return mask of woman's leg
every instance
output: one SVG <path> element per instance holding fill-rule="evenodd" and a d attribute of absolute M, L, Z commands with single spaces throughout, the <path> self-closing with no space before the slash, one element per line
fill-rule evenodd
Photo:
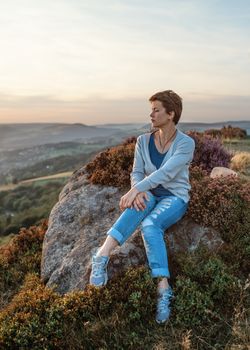
<path fill-rule="evenodd" d="M 119 244 L 122 245 L 135 230 L 140 224 L 144 217 L 146 217 L 156 204 L 156 200 L 154 195 L 150 192 L 146 192 L 148 193 L 149 201 L 145 201 L 146 207 L 142 210 L 137 211 L 135 208 L 126 208 L 114 224 L 107 233 L 108 236 L 103 244 L 92 257 L 92 267 L 89 281 L 91 285 L 100 286 L 106 285 L 108 278 L 107 267 L 109 259 L 109 255 L 114 247 Z"/>
<path fill-rule="evenodd" d="M 102 246 L 99 248 L 96 254 L 96 256 L 109 256 L 112 250 L 119 244 L 118 241 L 111 236 L 109 235 L 106 239 Z"/>
<path fill-rule="evenodd" d="M 168 259 L 166 246 L 164 238 L 164 231 L 179 220 L 180 220 L 187 210 L 188 204 L 181 199 L 175 196 L 170 196 L 158 199 L 159 201 L 155 207 L 146 218 L 142 221 L 141 226 L 142 235 L 151 272 L 152 277 L 162 277 L 160 282 L 158 283 L 157 294 L 157 299 L 156 322 L 159 323 L 164 323 L 169 319 L 171 311 L 171 300 L 173 297 L 173 291 L 168 283 L 168 279 L 170 276 L 168 265 Z"/>
<path fill-rule="evenodd" d="M 150 213 L 156 204 L 156 200 L 154 195 L 149 191 L 147 191 L 148 196 L 150 201 L 145 200 L 146 208 L 138 211 L 134 208 L 126 208 L 116 221 L 108 231 L 107 234 L 108 236 L 103 244 L 98 251 L 97 256 L 109 256 L 111 252 L 119 243 L 120 247 L 132 234 L 135 230 L 140 224 L 143 219 Z"/>
<path fill-rule="evenodd" d="M 142 236 L 152 277 L 163 277 L 158 286 L 158 288 L 163 288 L 168 287 L 168 283 L 167 278 L 170 278 L 170 274 L 168 266 L 168 259 L 167 250 L 164 238 L 164 234 L 165 230 L 181 219 L 184 215 L 188 207 L 188 203 L 186 203 L 181 199 L 175 196 L 169 196 L 159 200 L 152 211 L 145 217 L 141 223 Z"/>

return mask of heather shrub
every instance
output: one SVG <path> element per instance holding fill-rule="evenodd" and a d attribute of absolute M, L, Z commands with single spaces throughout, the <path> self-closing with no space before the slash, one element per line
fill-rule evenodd
<path fill-rule="evenodd" d="M 127 137 L 122 143 L 122 145 L 126 146 L 127 145 L 131 143 L 134 143 L 135 145 L 137 138 L 138 137 L 132 136 L 131 137 Z"/>
<path fill-rule="evenodd" d="M 208 129 L 204 130 L 204 135 L 210 135 L 213 137 L 219 137 L 225 139 L 233 139 L 231 138 L 243 139 L 247 137 L 247 131 L 244 129 L 237 127 L 233 127 L 230 125 L 226 126 L 223 126 L 220 130 L 218 129 Z"/>
<path fill-rule="evenodd" d="M 232 157 L 230 165 L 230 168 L 235 171 L 238 171 L 248 176 L 250 175 L 250 153 L 248 152 L 238 152 Z"/>
<path fill-rule="evenodd" d="M 130 182 L 130 174 L 132 170 L 134 153 L 135 142 L 135 138 L 126 139 L 123 144 L 108 149 L 96 155 L 94 159 L 86 165 L 86 170 L 88 173 L 88 179 L 91 183 L 95 184 L 99 184 L 112 186 L 116 186 L 122 188 L 129 186 Z"/>
<path fill-rule="evenodd" d="M 47 229 L 47 219 L 42 220 L 40 225 L 36 226 L 32 226 L 29 228 L 21 228 L 19 234 L 12 238 L 8 244 L 0 247 L 0 307 L 6 304 L 17 291 L 23 283 L 25 276 L 28 272 L 40 273 L 41 256 L 42 248 L 42 244 L 45 232 Z"/>
<path fill-rule="evenodd" d="M 189 169 L 190 181 L 196 181 L 200 182 L 199 181 L 203 180 L 204 177 L 209 175 L 207 170 L 204 169 L 199 166 L 195 165 L 191 165 Z"/>
<path fill-rule="evenodd" d="M 249 288 L 249 283 L 246 279 L 250 269 L 249 263 L 250 251 L 250 212 L 249 208 L 250 196 L 249 182 L 231 176 L 212 179 L 209 176 L 209 166 L 201 166 L 194 164 L 190 167 L 191 195 L 188 214 L 193 220 L 202 225 L 214 227 L 221 235 L 225 242 L 215 253 L 201 246 L 193 252 L 169 254 L 172 275 L 171 282 L 175 296 L 172 315 L 169 323 L 161 328 L 155 322 L 157 279 L 152 279 L 146 267 L 132 267 L 125 272 L 115 276 L 105 287 L 99 289 L 88 285 L 84 291 L 75 291 L 62 296 L 44 285 L 39 278 L 42 242 L 47 226 L 47 220 L 37 227 L 23 228 L 11 243 L 0 249 L 0 281 L 2 310 L 0 310 L 0 347 L 7 350 L 50 349 L 70 350 L 91 349 L 162 349 L 165 343 L 169 348 L 179 349 L 185 334 L 190 334 L 189 348 L 202 349 L 212 348 L 225 349 L 232 345 L 247 346 L 249 339 L 247 334 L 249 301 L 246 296 Z M 88 165 L 91 182 L 124 187 L 128 185 L 133 158 L 135 138 L 128 139 L 121 145 L 101 153 Z M 113 167 L 117 167 L 114 178 L 110 175 Z M 6 295 L 6 291 L 10 291 L 10 295 Z M 207 164 L 211 164 L 210 157 Z"/>
<path fill-rule="evenodd" d="M 192 166 L 199 166 L 210 173 L 213 168 L 217 166 L 229 167 L 230 161 L 233 155 L 226 150 L 221 142 L 220 138 L 214 138 L 208 135 L 204 135 L 194 131 L 188 131 L 187 134 L 195 140 L 195 150 L 193 159 Z"/>
<path fill-rule="evenodd" d="M 242 234 L 236 230 L 237 226 L 248 227 L 250 192 L 249 182 L 231 175 L 226 177 L 221 176 L 213 179 L 208 176 L 199 179 L 191 178 L 191 183 L 190 200 L 188 213 L 193 220 L 198 223 L 207 226 L 211 226 L 218 230 L 222 233 L 225 240 L 229 241 Z"/>
<path fill-rule="evenodd" d="M 175 307 L 176 317 L 174 322 L 179 325 L 194 326 L 201 324 L 205 325 L 206 323 L 215 322 L 215 318 L 219 315 L 230 316 L 233 310 L 235 303 L 238 298 L 239 287 L 238 284 L 238 276 L 234 276 L 234 270 L 227 266 L 219 254 L 211 251 L 205 246 L 200 245 L 196 251 L 183 253 L 176 253 L 172 260 L 176 292 Z"/>
<path fill-rule="evenodd" d="M 250 239 L 249 235 L 250 229 L 250 190 L 249 181 L 244 180 L 233 176 L 219 177 L 213 179 L 208 176 L 198 178 L 191 177 L 191 181 L 190 202 L 187 215 L 199 224 L 206 226 L 210 226 L 216 229 L 220 234 L 225 243 L 219 252 L 220 255 L 227 264 L 233 267 L 235 271 L 244 276 L 248 274 L 250 267 Z"/>
<path fill-rule="evenodd" d="M 193 328 L 202 325 L 209 325 L 213 320 L 208 312 L 215 307 L 210 296 L 207 291 L 201 291 L 199 286 L 197 282 L 193 281 L 189 278 L 184 277 L 180 276 L 176 281 L 175 288 L 176 293 L 175 304 L 175 312 L 177 313 L 176 317 L 174 321 L 175 325 L 180 325 L 183 327 Z"/>
<path fill-rule="evenodd" d="M 223 138 L 228 139 L 237 138 L 242 139 L 247 137 L 247 131 L 244 129 L 237 127 L 233 127 L 230 125 L 226 126 L 223 126 L 221 129 L 221 134 Z"/>
<path fill-rule="evenodd" d="M 55 304 L 59 297 L 50 289 L 43 286 L 40 282 L 38 277 L 34 274 L 27 274 L 24 284 L 18 294 L 15 295 L 12 300 L 0 313 L 0 348 L 9 349 L 53 349 L 53 346 L 59 345 L 63 335 L 63 322 L 62 313 L 58 307 L 55 313 Z"/>
<path fill-rule="evenodd" d="M 201 291 L 206 291 L 210 295 L 214 302 L 220 301 L 217 307 L 221 309 L 229 306 L 233 306 L 234 301 L 233 298 L 238 289 L 237 284 L 237 278 L 233 274 L 233 272 L 230 267 L 225 264 L 218 254 L 209 250 L 205 246 L 201 246 L 194 252 L 178 254 L 176 260 L 181 269 L 180 273 L 198 284 Z"/>
<path fill-rule="evenodd" d="M 27 274 L 24 284 L 21 289 L 4 309 L 0 311 L 0 347 L 7 350 L 20 349 L 26 350 L 31 349 L 95 349 L 99 348 L 108 349 L 152 349 L 159 339 L 178 349 L 179 340 L 178 335 L 191 328 L 194 337 L 193 344 L 195 348 L 206 349 L 203 344 L 215 345 L 219 343 L 225 345 L 231 332 L 232 320 L 234 313 L 234 307 L 237 303 L 239 289 L 234 277 L 220 259 L 210 255 L 209 251 L 201 251 L 174 257 L 181 273 L 177 274 L 173 286 L 175 297 L 171 320 L 167 327 L 162 328 L 157 325 L 154 320 L 156 308 L 156 290 L 158 279 L 152 279 L 148 270 L 144 267 L 131 268 L 110 280 L 107 286 L 100 288 L 88 285 L 84 291 L 73 291 L 62 296 L 58 294 L 51 288 L 45 287 L 36 274 Z M 246 307 L 246 302 L 242 301 L 242 307 Z"/>
<path fill-rule="evenodd" d="M 207 129 L 205 130 L 204 130 L 203 134 L 206 135 L 212 136 L 214 138 L 221 138 L 222 134 L 221 135 L 221 130 L 219 129 Z"/>
<path fill-rule="evenodd" d="M 51 289 L 44 286 L 36 275 L 28 275 L 22 288 L 7 307 L 0 312 L 0 346 L 7 350 L 16 348 L 25 349 L 74 349 L 77 343 L 80 349 L 101 348 L 105 343 L 111 349 L 126 348 L 139 348 L 141 341 L 138 331 L 145 320 L 152 324 L 154 304 L 151 300 L 155 294 L 156 287 L 149 274 L 144 267 L 135 269 L 132 268 L 113 279 L 107 288 L 96 288 L 92 286 L 88 286 L 85 291 L 76 291 L 60 296 Z M 111 328 L 114 333 L 114 338 L 110 332 Z M 105 322 L 101 321 L 105 317 Z"/>
<path fill-rule="evenodd" d="M 122 189 L 130 186 L 130 175 L 133 166 L 134 150 L 136 139 L 133 135 L 132 137 L 128 138 L 120 145 L 108 149 L 97 154 L 93 160 L 86 165 L 86 170 L 88 174 L 88 180 L 94 184 L 100 184 L 120 187 Z M 194 158 L 191 164 L 190 170 L 194 167 L 198 166 L 208 174 L 214 166 L 223 166 L 228 167 L 232 155 L 224 148 L 219 139 L 214 139 L 209 136 L 203 136 L 199 133 L 190 131 L 186 133 L 195 140 L 196 145 L 194 154 Z"/>

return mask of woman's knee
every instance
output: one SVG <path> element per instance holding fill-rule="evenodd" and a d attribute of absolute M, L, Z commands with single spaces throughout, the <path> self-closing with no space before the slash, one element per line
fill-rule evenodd
<path fill-rule="evenodd" d="M 149 212 L 155 207 L 156 201 L 156 200 L 153 194 L 149 191 L 145 191 L 147 195 L 143 199 L 145 206 L 146 207 L 142 210 L 147 213 L 146 215 L 148 215 Z M 136 210 L 133 206 L 132 210 Z"/>
<path fill-rule="evenodd" d="M 156 202 L 155 196 L 149 191 L 145 191 L 147 195 L 148 200 L 146 200 L 147 207 L 148 206 L 154 206 Z"/>
<path fill-rule="evenodd" d="M 140 225 L 140 229 L 142 234 L 144 235 L 152 232 L 157 233 L 157 232 L 162 233 L 163 231 L 163 230 L 159 222 L 153 218 L 151 214 L 149 214 L 143 219 Z"/>

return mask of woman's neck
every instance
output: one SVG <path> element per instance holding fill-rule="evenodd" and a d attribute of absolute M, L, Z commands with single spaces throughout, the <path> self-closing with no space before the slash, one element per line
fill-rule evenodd
<path fill-rule="evenodd" d="M 171 136 L 175 135 L 175 133 L 177 129 L 175 125 L 171 126 L 167 126 L 166 128 L 159 128 L 158 131 L 158 138 L 159 136 L 162 143 L 163 143 L 167 141 L 167 140 L 171 138 Z"/>

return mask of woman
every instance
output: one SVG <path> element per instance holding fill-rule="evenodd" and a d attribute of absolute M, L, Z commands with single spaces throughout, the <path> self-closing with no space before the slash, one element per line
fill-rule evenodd
<path fill-rule="evenodd" d="M 152 106 L 151 119 L 152 125 L 155 130 L 138 136 L 135 148 L 133 167 L 131 174 L 131 189 L 121 199 L 119 205 L 123 212 L 107 233 L 108 236 L 103 244 L 92 257 L 92 269 L 90 277 L 90 285 L 101 286 L 107 284 L 107 266 L 111 252 L 117 245 L 122 245 L 140 225 L 143 240 L 152 277 L 161 277 L 157 290 L 157 304 L 156 321 L 161 324 L 168 320 L 170 315 L 170 303 L 174 293 L 168 282 L 170 275 L 168 267 L 168 259 L 166 245 L 164 239 L 164 231 L 183 217 L 188 207 L 190 186 L 189 179 L 189 165 L 193 158 L 195 143 L 193 139 L 176 128 L 182 112 L 182 98 L 170 89 L 154 94 L 149 100 Z"/>

